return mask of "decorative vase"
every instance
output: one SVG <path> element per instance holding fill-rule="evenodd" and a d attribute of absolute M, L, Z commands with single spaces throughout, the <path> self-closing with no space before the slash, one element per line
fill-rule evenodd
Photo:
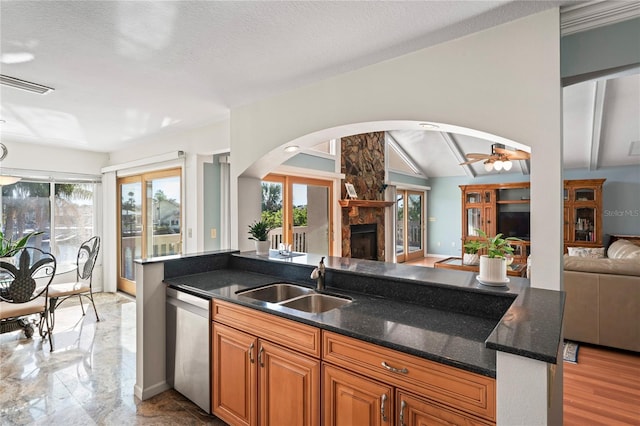
<path fill-rule="evenodd" d="M 506 284 L 508 282 L 507 273 L 507 263 L 506 259 L 501 257 L 491 258 L 483 254 L 480 258 L 480 262 L 478 280 L 485 284 L 492 285 L 497 285 L 501 286 Z"/>
<path fill-rule="evenodd" d="M 270 242 L 268 241 L 255 241 L 256 250 L 256 254 L 259 255 L 267 255 L 269 254 Z"/>
<path fill-rule="evenodd" d="M 463 256 L 463 264 L 466 265 L 477 265 L 479 262 L 479 255 L 476 253 L 464 253 Z"/>

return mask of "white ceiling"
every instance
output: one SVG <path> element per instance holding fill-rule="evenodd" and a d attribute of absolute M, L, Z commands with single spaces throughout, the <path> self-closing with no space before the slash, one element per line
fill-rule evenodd
<path fill-rule="evenodd" d="M 55 92 L 42 96 L 1 86 L 2 140 L 68 147 L 100 152 L 116 151 L 158 135 L 194 128 L 227 118 L 231 108 L 422 48 L 465 35 L 572 1 L 344 1 L 338 2 L 316 1 L 2 1 L 0 18 L 1 54 L 30 52 L 35 59 L 22 63 L 1 63 L 1 73 L 55 88 Z M 442 158 L 437 152 L 447 149 L 438 133 L 416 135 L 398 131 L 399 142 L 420 159 L 420 165 L 429 176 L 445 175 Z M 625 88 L 616 84 L 607 85 L 605 106 L 617 112 L 638 111 L 638 104 Z M 577 88 L 567 96 L 576 104 L 575 123 L 581 120 L 578 110 L 588 115 L 583 92 Z M 602 143 L 602 165 L 616 162 L 622 151 L 608 152 L 607 143 Z M 611 127 L 604 139 L 624 140 L 628 150 L 629 136 Z M 620 92 L 628 101 L 623 105 L 609 105 L 608 97 Z M 476 152 L 479 147 L 465 136 L 459 136 L 458 142 L 463 151 L 470 144 Z M 435 151 L 427 157 L 421 154 L 426 143 Z M 570 139 L 581 150 L 582 133 Z M 638 100 L 638 81 L 631 83 Z M 584 133 L 584 126 L 570 125 Z M 636 126 L 634 140 L 640 139 Z"/>

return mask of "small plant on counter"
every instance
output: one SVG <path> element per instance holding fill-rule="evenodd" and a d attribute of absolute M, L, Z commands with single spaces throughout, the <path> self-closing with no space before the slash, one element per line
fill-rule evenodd
<path fill-rule="evenodd" d="M 490 258 L 507 257 L 513 253 L 514 249 L 509 243 L 513 241 L 523 241 L 515 237 L 509 237 L 503 238 L 503 234 L 499 233 L 493 237 L 488 237 L 485 232 L 479 229 L 476 229 L 481 238 L 480 242 L 480 249 L 486 249 L 486 255 Z"/>
<path fill-rule="evenodd" d="M 268 235 L 272 228 L 266 221 L 260 220 L 262 221 L 255 221 L 253 224 L 249 225 L 249 234 L 252 235 L 248 238 L 257 241 L 268 241 Z"/>

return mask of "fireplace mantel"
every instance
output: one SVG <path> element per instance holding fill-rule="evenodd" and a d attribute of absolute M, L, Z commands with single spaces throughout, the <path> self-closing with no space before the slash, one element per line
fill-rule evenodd
<path fill-rule="evenodd" d="M 342 208 L 362 207 L 377 208 L 382 208 L 390 206 L 394 204 L 394 201 L 367 200 L 349 199 L 343 199 L 338 201 Z"/>

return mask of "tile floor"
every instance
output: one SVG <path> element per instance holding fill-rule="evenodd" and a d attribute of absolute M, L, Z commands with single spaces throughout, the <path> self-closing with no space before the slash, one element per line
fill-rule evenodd
<path fill-rule="evenodd" d="M 96 323 L 93 308 L 89 308 L 86 316 L 82 316 L 80 306 L 70 300 L 57 311 L 54 333 L 54 352 L 50 352 L 48 342 L 40 339 L 37 329 L 32 339 L 25 338 L 21 330 L 0 335 L 0 425 L 203 425 L 225 426 L 224 422 L 206 413 L 174 390 L 169 390 L 146 401 L 141 401 L 132 393 L 135 382 L 135 300 L 122 294 L 100 293 L 96 295 L 97 308 L 101 321 Z"/>

